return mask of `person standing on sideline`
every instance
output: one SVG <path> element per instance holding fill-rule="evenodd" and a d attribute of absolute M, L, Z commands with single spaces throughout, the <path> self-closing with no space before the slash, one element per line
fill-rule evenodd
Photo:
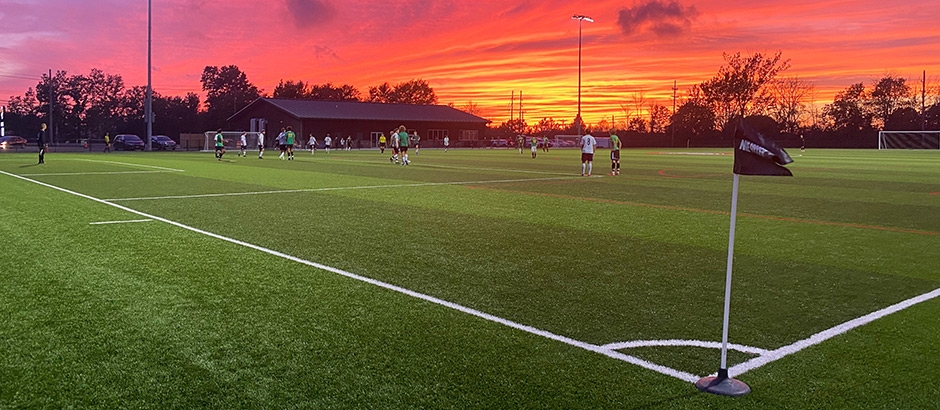
<path fill-rule="evenodd" d="M 597 142 L 591 134 L 587 134 L 581 137 L 580 145 L 582 154 L 581 155 L 581 159 L 582 163 L 581 168 L 581 176 L 591 176 L 593 165 L 593 158 Z"/>
<path fill-rule="evenodd" d="M 533 136 L 530 141 L 532 158 L 535 159 L 537 155 L 538 140 L 537 137 Z"/>
<path fill-rule="evenodd" d="M 610 155 L 611 163 L 611 171 L 610 175 L 620 175 L 620 156 L 621 142 L 618 136 L 611 131 L 610 136 L 610 145 L 611 151 Z"/>
<path fill-rule="evenodd" d="M 446 136 L 443 138 L 444 152 L 447 152 L 449 145 L 449 138 L 450 137 Z"/>
<path fill-rule="evenodd" d="M 379 142 L 380 154 L 383 154 L 387 144 L 387 139 L 383 132 L 380 136 L 378 140 Z"/>
<path fill-rule="evenodd" d="M 801 140 L 800 155 L 798 156 L 802 156 L 805 151 L 805 140 L 803 134 L 800 135 Z"/>
<path fill-rule="evenodd" d="M 327 155 L 328 153 L 329 155 L 332 142 L 332 139 L 329 133 L 327 133 L 324 140 L 325 148 Z"/>
<path fill-rule="evenodd" d="M 400 125 L 398 134 L 399 150 L 401 154 L 401 165 L 404 166 L 411 164 L 408 158 L 409 137 L 407 133 L 404 125 Z"/>
<path fill-rule="evenodd" d="M 258 144 L 259 154 L 258 158 L 263 160 L 263 155 L 265 144 L 264 136 L 264 132 L 260 130 L 258 137 Z"/>
<path fill-rule="evenodd" d="M 45 136 L 45 132 L 47 128 L 46 123 L 41 123 L 40 130 L 37 135 L 37 144 L 39 149 L 38 164 L 44 164 L 44 157 L 47 147 Z"/>
<path fill-rule="evenodd" d="M 247 146 L 247 132 L 243 132 L 243 133 L 240 137 L 239 143 L 240 149 L 239 155 L 240 157 L 244 157 L 246 156 Z"/>
<path fill-rule="evenodd" d="M 543 149 L 544 152 L 547 153 L 549 152 L 549 141 L 546 135 L 543 139 L 542 145 Z"/>
<path fill-rule="evenodd" d="M 296 137 L 295 133 L 292 131 L 292 127 L 288 126 L 286 130 L 285 137 L 286 148 L 289 161 L 294 159 L 293 150 Z"/>
<path fill-rule="evenodd" d="M 215 142 L 215 155 L 218 161 L 222 161 L 222 157 L 225 153 L 224 144 L 224 140 L 221 129 L 218 129 L 217 133 L 214 138 Z"/>
<path fill-rule="evenodd" d="M 106 133 L 104 137 L 105 145 L 103 152 L 110 152 L 111 150 L 111 143 L 109 133 Z"/>

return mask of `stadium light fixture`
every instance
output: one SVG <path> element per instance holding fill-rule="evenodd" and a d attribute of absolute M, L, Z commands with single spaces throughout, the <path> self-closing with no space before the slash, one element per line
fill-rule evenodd
<path fill-rule="evenodd" d="M 580 137 L 582 130 L 581 126 L 583 122 L 581 118 L 581 85 L 582 39 L 582 21 L 594 22 L 593 18 L 583 15 L 573 15 L 572 18 L 579 21 L 579 38 L 578 61 L 578 109 L 576 119 L 578 126 L 578 134 Z"/>

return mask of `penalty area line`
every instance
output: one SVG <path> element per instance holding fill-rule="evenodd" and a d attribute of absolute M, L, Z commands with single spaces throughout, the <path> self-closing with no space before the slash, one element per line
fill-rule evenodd
<path fill-rule="evenodd" d="M 118 198 L 104 199 L 106 201 L 120 202 L 129 201 L 160 200 L 169 199 L 188 199 L 218 197 L 274 194 L 295 193 L 316 192 L 350 190 L 373 189 L 401 188 L 406 187 L 422 187 L 456 185 L 476 185 L 525 182 L 532 182 L 556 180 L 577 179 L 579 177 L 553 177 L 551 178 L 525 178 L 519 179 L 497 180 L 464 181 L 448 182 L 377 185 L 358 186 L 314 188 L 302 189 L 258 191 L 227 193 L 199 194 L 189 195 L 146 197 Z"/>
<path fill-rule="evenodd" d="M 697 381 L 699 376 L 650 362 L 596 345 L 559 335 L 490 314 L 452 302 L 395 285 L 318 263 L 306 260 L 257 245 L 224 236 L 136 210 L 118 204 L 53 185 L 0 170 L 0 174 L 7 175 L 15 178 L 116 208 L 124 211 L 171 225 L 196 233 L 255 250 L 366 283 L 451 309 L 518 330 L 610 357 L 690 383 Z"/>

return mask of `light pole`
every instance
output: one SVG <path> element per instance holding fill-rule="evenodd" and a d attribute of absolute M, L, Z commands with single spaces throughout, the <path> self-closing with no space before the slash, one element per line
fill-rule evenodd
<path fill-rule="evenodd" d="M 147 128 L 147 133 L 145 141 L 145 151 L 152 151 L 152 122 L 153 118 L 152 109 L 152 104 L 151 57 L 151 47 L 152 39 L 151 35 L 152 29 L 152 9 L 151 5 L 152 1 L 148 0 L 148 48 L 147 57 L 148 61 L 147 74 L 148 83 L 147 83 L 145 107 L 145 113 Z"/>
<path fill-rule="evenodd" d="M 578 65 L 578 110 L 576 120 L 578 127 L 578 135 L 581 136 L 582 129 L 581 128 L 582 124 L 581 113 L 581 57 L 582 35 L 581 37 L 582 29 L 582 21 L 594 22 L 593 18 L 583 15 L 575 15 L 571 18 L 579 21 L 579 47 L 578 58 L 579 56 Z"/>

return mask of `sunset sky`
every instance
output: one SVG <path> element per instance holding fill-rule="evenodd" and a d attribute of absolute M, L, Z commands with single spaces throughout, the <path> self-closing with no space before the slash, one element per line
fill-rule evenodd
<path fill-rule="evenodd" d="M 353 84 L 366 95 L 369 86 L 424 78 L 433 87 L 442 104 L 453 103 L 460 108 L 471 101 L 479 106 L 480 115 L 499 123 L 509 118 L 510 94 L 523 92 L 525 119 L 531 124 L 546 116 L 570 122 L 577 112 L 578 22 L 570 17 L 580 13 L 594 18 L 594 23 L 583 22 L 582 111 L 586 123 L 624 115 L 621 104 L 631 104 L 633 96 L 643 93 L 647 101 L 672 107 L 672 84 L 677 80 L 680 99 L 689 87 L 713 76 L 723 63 L 722 53 L 782 52 L 793 67 L 783 75 L 796 76 L 815 85 L 819 102 L 831 101 L 834 93 L 858 81 L 868 84 L 888 73 L 907 78 L 919 87 L 922 71 L 927 70 L 928 86 L 940 83 L 940 10 L 937 0 L 878 1 L 870 0 L 757 1 L 727 0 L 462 1 L 453 0 L 153 0 L 153 86 L 163 96 L 201 92 L 200 76 L 205 66 L 238 65 L 255 85 L 270 94 L 281 79 L 316 83 Z M 92 67 L 123 76 L 127 86 L 146 85 L 147 0 L 0 0 L 0 104 L 36 85 L 41 75 L 51 69 L 86 75 Z"/>

